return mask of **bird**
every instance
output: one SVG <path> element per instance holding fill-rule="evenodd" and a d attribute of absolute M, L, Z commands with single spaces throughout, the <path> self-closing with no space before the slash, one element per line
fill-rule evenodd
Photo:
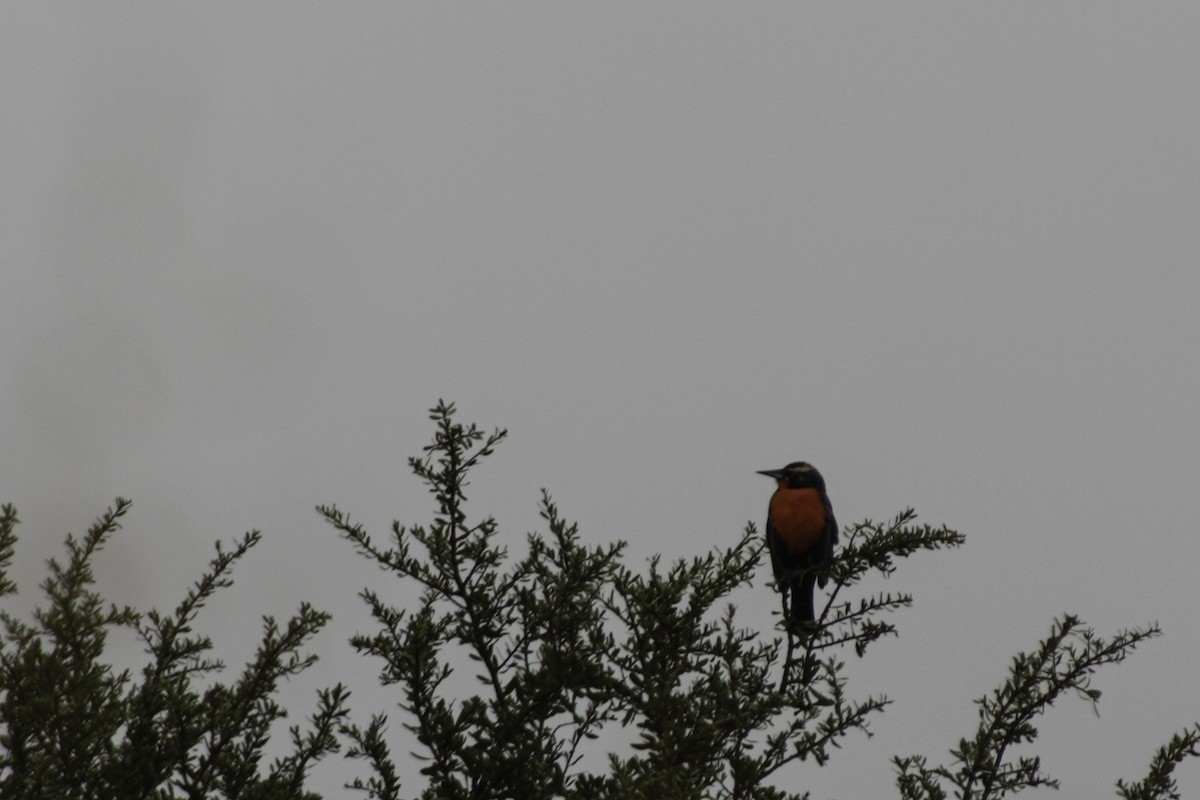
<path fill-rule="evenodd" d="M 780 469 L 757 471 L 776 480 L 777 488 L 770 500 L 766 528 L 766 536 L 776 583 L 782 595 L 785 616 L 789 629 L 809 632 L 816 628 L 813 600 L 814 584 L 825 587 L 828 577 L 827 570 L 833 561 L 833 550 L 838 541 L 838 527 L 822 474 L 808 462 L 796 461 Z"/>

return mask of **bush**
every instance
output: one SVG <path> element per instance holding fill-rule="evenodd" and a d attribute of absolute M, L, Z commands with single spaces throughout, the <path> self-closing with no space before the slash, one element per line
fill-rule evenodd
<path fill-rule="evenodd" d="M 216 556 L 172 614 L 108 606 L 95 590 L 91 562 L 131 507 L 129 500 L 119 498 L 80 540 L 67 536 L 65 565 L 52 559 L 42 588 L 48 604 L 34 611 L 32 625 L 0 611 L 5 631 L 0 660 L 0 797 L 27 800 L 67 800 L 71 798 L 240 798 L 270 800 L 317 797 L 302 788 L 311 764 L 337 748 L 336 729 L 345 715 L 346 690 L 341 685 L 322 691 L 308 730 L 291 729 L 292 752 L 263 770 L 260 765 L 274 722 L 287 714 L 273 699 L 279 680 L 304 670 L 316 657 L 300 653 L 305 643 L 330 617 L 304 604 L 282 629 L 271 617 L 265 618 L 262 644 L 236 680 L 224 684 L 211 679 L 224 665 L 210 655 L 212 640 L 192 632 L 199 611 L 216 590 L 231 585 L 230 570 L 261 538 L 254 530 L 225 550 L 218 543 Z M 138 679 L 127 670 L 117 672 L 103 659 L 108 632 L 115 627 L 133 629 L 149 657 Z M 7 576 L 16 543 L 17 512 L 11 505 L 0 510 L 0 593 L 13 594 L 17 587 Z"/>
<path fill-rule="evenodd" d="M 367 765 L 348 786 L 377 799 L 399 800 L 402 786 L 396 751 L 420 758 L 421 798 L 614 798 L 774 800 L 809 797 L 778 788 L 780 769 L 800 761 L 817 768 L 890 704 L 885 696 L 854 697 L 844 675 L 843 652 L 865 657 L 874 642 L 898 632 L 885 615 L 912 602 L 910 595 L 861 592 L 870 577 L 891 575 L 899 559 L 961 545 L 964 537 L 952 530 L 916 524 L 911 508 L 887 522 L 850 525 L 831 569 L 828 596 L 813 632 L 759 631 L 741 624 L 731 595 L 754 584 L 765 547 L 752 523 L 731 547 L 667 565 L 656 557 L 643 572 L 624 563 L 625 543 L 589 546 L 544 491 L 540 502 L 546 532 L 529 534 L 523 556 L 510 559 L 491 516 L 473 522 L 466 513 L 467 476 L 507 435 L 458 424 L 452 403 L 431 409 L 435 439 L 410 466 L 435 497 L 437 512 L 429 525 L 393 526 L 390 544 L 382 547 L 335 505 L 317 510 L 361 554 L 422 593 L 412 607 L 398 608 L 370 589 L 362 592 L 377 629 L 351 638 L 353 650 L 380 661 L 382 683 L 397 688 L 404 732 L 388 730 L 388 716 L 378 712 L 362 725 L 350 721 L 343 685 L 321 691 L 306 729 L 290 728 L 290 754 L 264 765 L 266 748 L 286 711 L 273 699 L 279 682 L 314 663 L 304 645 L 330 618 L 305 604 L 283 627 L 267 616 L 261 646 L 235 680 L 221 684 L 210 638 L 193 632 L 199 611 L 216 591 L 230 585 L 232 567 L 261 539 L 257 530 L 222 548 L 172 614 L 108 606 L 93 588 L 91 562 L 131 507 L 120 497 L 80 540 L 67 536 L 65 563 L 50 560 L 43 607 L 26 623 L 0 610 L 0 800 L 9 798 L 316 799 L 305 786 L 314 763 L 347 744 L 345 756 Z M 1004 684 L 980 700 L 978 729 L 950 750 L 950 763 L 934 766 L 918 755 L 893 758 L 901 798 L 1000 798 L 1029 787 L 1058 785 L 1033 754 L 1016 754 L 1037 740 L 1036 718 L 1065 693 L 1098 703 L 1092 677 L 1100 666 L 1119 663 L 1159 629 L 1153 625 L 1101 638 L 1072 615 L 1063 615 L 1034 650 L 1015 656 Z M 1200 749 L 1200 724 L 1178 733 L 1154 755 L 1145 779 L 1116 785 L 1125 800 L 1178 798 L 1173 769 Z M 107 633 L 116 627 L 133 629 L 148 656 L 139 678 L 104 661 Z M 17 512 L 0 508 L 0 597 L 17 591 L 8 574 L 16 543 Z M 608 752 L 619 728 L 629 745 Z"/>

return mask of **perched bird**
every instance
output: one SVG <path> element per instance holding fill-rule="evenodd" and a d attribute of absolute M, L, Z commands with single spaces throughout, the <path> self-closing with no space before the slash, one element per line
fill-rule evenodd
<path fill-rule="evenodd" d="M 758 472 L 776 480 L 777 488 L 770 501 L 766 526 L 766 537 L 772 560 L 775 580 L 782 594 L 789 627 L 809 631 L 815 624 L 813 598 L 814 584 L 824 587 L 827 581 L 827 569 L 833 560 L 833 550 L 838 540 L 838 528 L 823 478 L 816 468 L 805 462 L 793 462 L 780 469 Z M 790 593 L 790 613 L 786 610 Z"/>

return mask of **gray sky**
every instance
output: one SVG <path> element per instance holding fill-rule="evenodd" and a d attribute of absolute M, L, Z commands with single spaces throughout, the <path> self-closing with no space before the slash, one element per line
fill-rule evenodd
<path fill-rule="evenodd" d="M 346 679 L 362 701 L 394 702 L 371 689 L 377 669 L 341 643 L 369 623 L 354 594 L 366 584 L 398 593 L 319 521 L 312 506 L 335 501 L 383 537 L 392 519 L 426 521 L 433 509 L 404 464 L 432 434 L 424 411 L 440 397 L 458 401 L 464 420 L 509 427 L 513 437 L 475 478 L 472 509 L 495 514 L 514 547 L 535 527 L 538 488 L 547 487 L 590 542 L 629 539 L 634 563 L 654 552 L 687 557 L 736 540 L 747 519 L 761 522 L 771 484 L 753 472 L 803 458 L 821 467 L 841 522 L 890 517 L 906 505 L 969 536 L 961 551 L 918 557 L 879 589 L 914 592 L 917 605 L 895 618 L 902 636 L 850 665 L 856 687 L 897 701 L 828 768 L 795 773 L 819 797 L 895 797 L 889 755 L 922 752 L 937 760 L 976 722 L 972 699 L 994 687 L 1017 649 L 1031 648 L 1061 611 L 1077 612 L 1104 634 L 1157 619 L 1167 634 L 1100 678 L 1101 718 L 1077 701 L 1055 708 L 1042 724 L 1044 767 L 1064 780 L 1064 797 L 1110 796 L 1116 777 L 1139 778 L 1155 746 L 1199 716 L 1195 500 L 1200 461 L 1196 300 L 1200 299 L 1200 11 L 1194 3 L 1094 4 L 195 4 L 5 5 L 0 33 L 0 500 L 16 503 L 25 522 L 16 573 L 28 603 L 65 531 L 81 532 L 117 493 L 136 500 L 127 528 L 100 559 L 101 585 L 118 601 L 172 608 L 209 559 L 213 540 L 261 527 L 267 537 L 205 619 L 232 664 L 251 656 L 261 612 L 284 617 L 304 598 L 335 613 L 319 667 L 287 691 L 293 709 L 307 714 L 315 687 Z M 746 622 L 768 626 L 775 599 L 743 604 Z M 1184 794 L 1199 791 L 1200 766 L 1183 771 Z"/>

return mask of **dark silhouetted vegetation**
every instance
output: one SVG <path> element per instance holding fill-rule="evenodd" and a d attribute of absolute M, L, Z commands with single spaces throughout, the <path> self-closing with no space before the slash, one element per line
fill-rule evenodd
<path fill-rule="evenodd" d="M 224 684 L 211 639 L 195 631 L 204 602 L 231 583 L 231 569 L 261 538 L 255 531 L 222 548 L 171 614 L 111 606 L 95 589 L 91 563 L 131 507 L 120 497 L 80 540 L 68 535 L 64 560 L 50 560 L 42 604 L 27 622 L 3 610 L 4 637 L 0 651 L 0 798 L 315 799 L 309 784 L 314 764 L 340 749 L 359 773 L 347 787 L 379 799 L 726 798 L 733 800 L 807 798 L 794 776 L 825 764 L 888 709 L 888 697 L 855 693 L 846 676 L 845 657 L 871 658 L 880 639 L 898 634 L 891 613 L 912 604 L 911 596 L 872 590 L 906 558 L 962 545 L 964 537 L 949 528 L 918 525 L 912 509 L 880 524 L 869 520 L 846 527 L 814 631 L 790 634 L 783 623 L 766 630 L 747 624 L 734 603 L 742 590 L 764 590 L 763 539 L 751 523 L 729 547 L 667 563 L 654 557 L 644 569 L 629 566 L 624 543 L 589 544 L 544 490 L 539 504 L 545 531 L 529 534 L 519 553 L 509 555 L 492 517 L 467 514 L 468 477 L 507 435 L 456 422 L 454 405 L 440 402 L 431 412 L 435 439 L 409 466 L 433 495 L 436 511 L 429 524 L 395 525 L 382 545 L 335 505 L 317 510 L 360 553 L 402 586 L 396 591 L 362 590 L 375 630 L 351 637 L 352 650 L 379 663 L 381 683 L 395 690 L 398 724 L 381 711 L 354 722 L 343 685 L 320 691 L 306 725 L 289 728 L 290 745 L 277 742 L 286 712 L 275 699 L 279 682 L 313 664 L 305 644 L 330 618 L 304 603 L 284 626 L 265 617 L 261 645 L 236 678 Z M 1097 704 L 1093 678 L 1099 667 L 1119 663 L 1159 629 L 1153 625 L 1101 638 L 1071 615 L 1062 616 L 1035 649 L 1015 656 L 1004 684 L 979 700 L 979 728 L 953 746 L 945 765 L 914 755 L 894 758 L 900 797 L 992 800 L 1036 786 L 1057 786 L 1034 752 L 1037 718 L 1066 693 Z M 1200 725 L 1180 732 L 1153 756 L 1145 779 L 1116 786 L 1125 800 L 1178 798 L 1173 769 L 1200 748 Z M 110 631 L 130 629 L 146 652 L 142 671 L 117 670 L 105 653 Z M 17 512 L 9 505 L 0 512 L 0 596 L 17 589 L 9 573 L 16 543 Z M 287 756 L 267 760 L 268 747 Z"/>

